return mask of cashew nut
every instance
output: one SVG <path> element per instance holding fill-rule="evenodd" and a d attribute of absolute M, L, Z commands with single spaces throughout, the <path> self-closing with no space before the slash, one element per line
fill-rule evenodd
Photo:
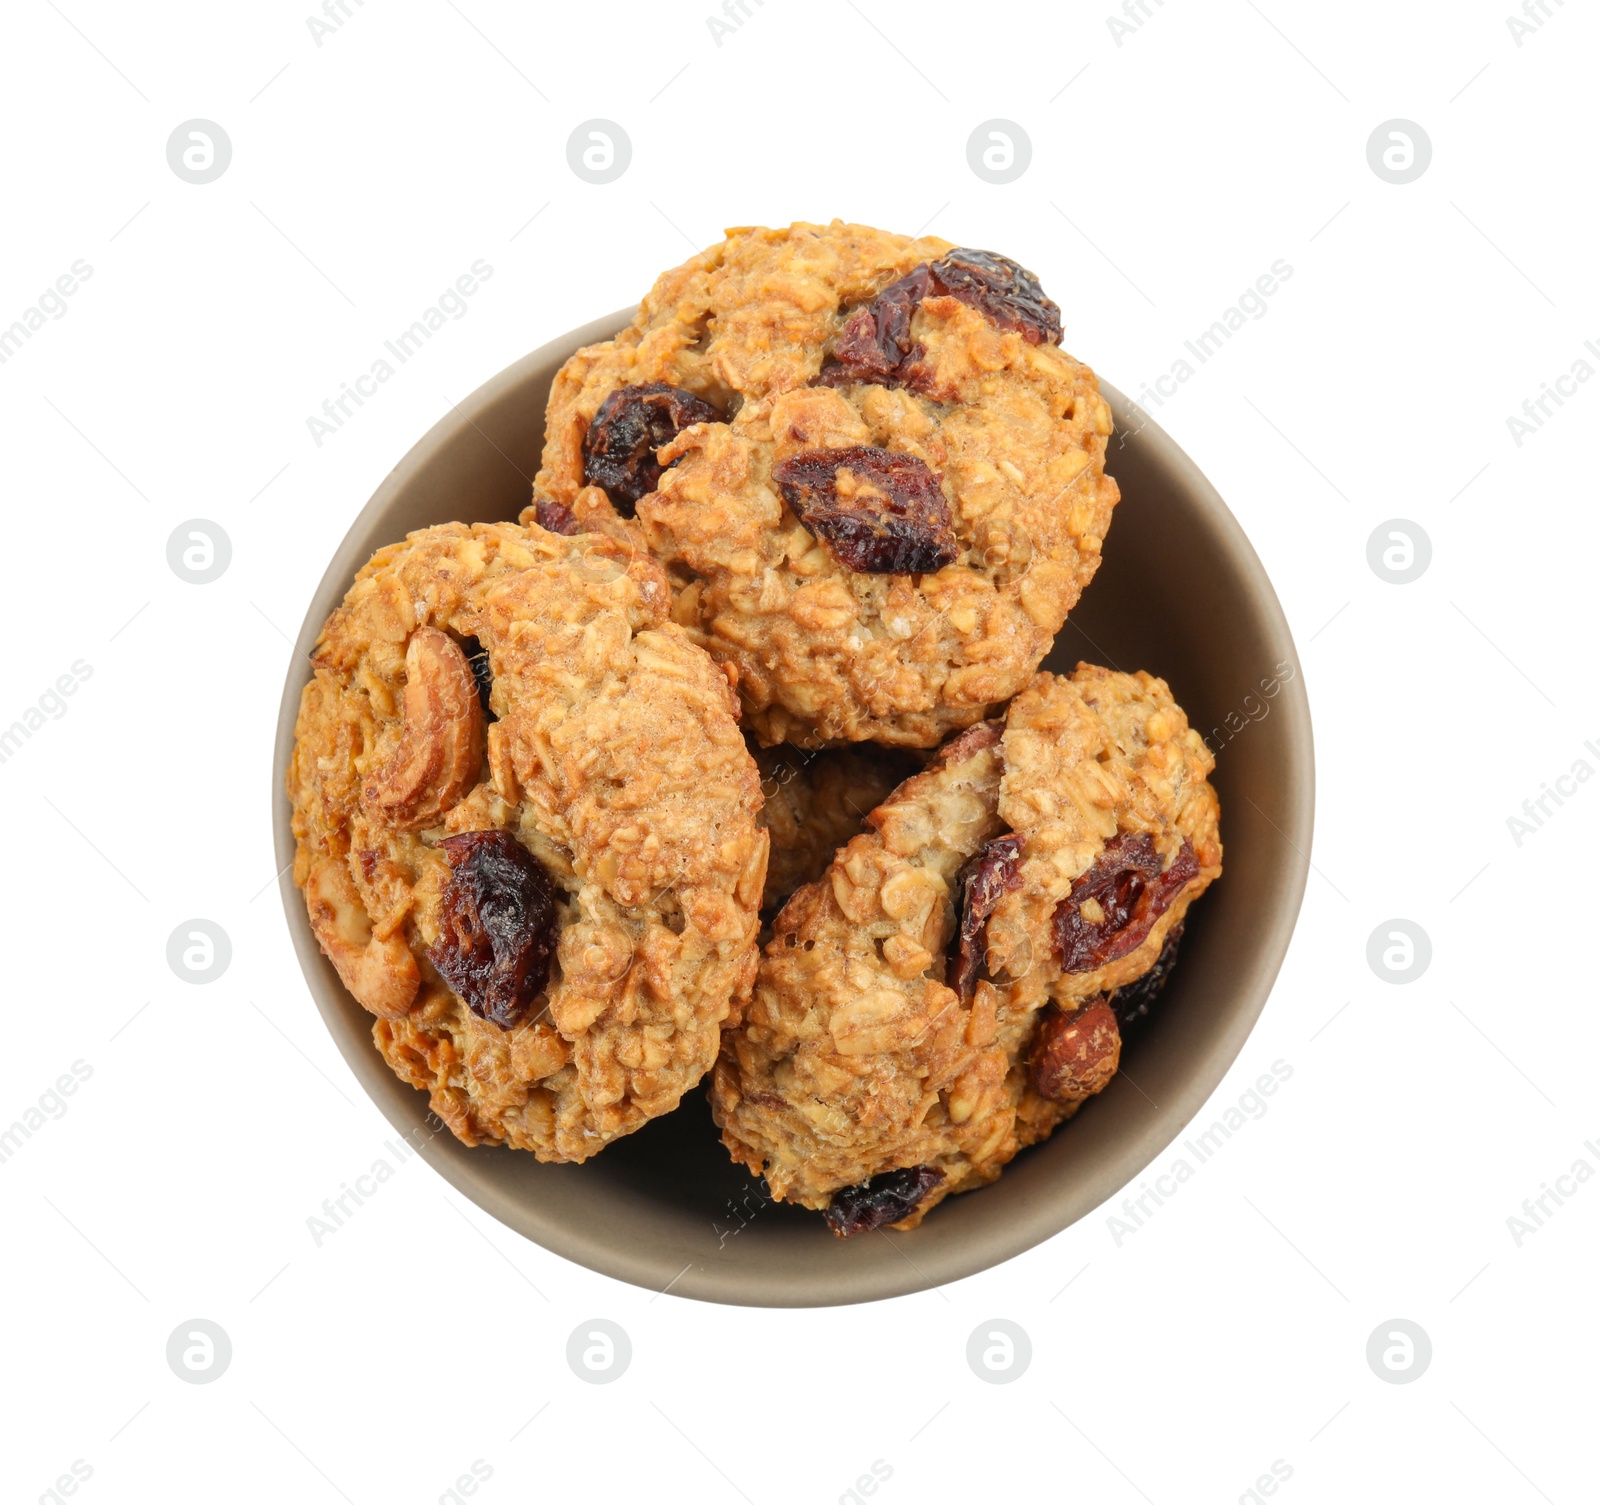
<path fill-rule="evenodd" d="M 414 830 L 432 824 L 476 782 L 484 750 L 484 720 L 472 671 L 460 647 L 445 632 L 427 626 L 414 632 L 407 647 L 402 736 L 392 759 L 364 783 L 362 803 L 370 816 L 393 830 Z"/>
<path fill-rule="evenodd" d="M 394 1019 L 406 1016 L 420 985 L 419 969 L 401 928 L 380 939 L 373 934 L 372 924 L 344 861 L 325 857 L 314 863 L 304 891 L 313 932 L 349 992 L 361 1005 L 380 1018 Z"/>

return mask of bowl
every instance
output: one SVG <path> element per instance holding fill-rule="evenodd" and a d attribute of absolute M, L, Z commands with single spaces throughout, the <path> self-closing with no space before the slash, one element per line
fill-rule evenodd
<path fill-rule="evenodd" d="M 1182 961 L 1155 1011 L 1124 1052 L 1124 1071 L 1051 1139 L 1019 1156 L 994 1185 L 944 1201 L 917 1230 L 839 1241 L 815 1212 L 776 1203 L 723 1151 L 702 1092 L 581 1166 L 542 1164 L 526 1151 L 461 1145 L 429 1119 L 426 1095 L 395 1078 L 371 1041 L 372 1018 L 347 994 L 311 932 L 303 899 L 287 872 L 294 850 L 285 780 L 298 704 L 318 630 L 372 552 L 412 530 L 441 522 L 513 520 L 527 503 L 542 444 L 544 410 L 551 381 L 568 355 L 623 328 L 633 315 L 626 309 L 561 337 L 505 369 L 453 409 L 399 462 L 354 521 L 309 604 L 283 691 L 272 777 L 275 846 L 286 918 L 311 996 L 345 1060 L 384 1115 L 456 1189 L 502 1223 L 556 1254 L 623 1281 L 688 1298 L 764 1307 L 836 1305 L 905 1295 L 986 1270 L 1056 1234 L 1116 1194 L 1173 1141 L 1222 1080 L 1262 1010 L 1288 945 L 1306 882 L 1313 816 L 1313 749 L 1308 702 L 1288 626 L 1260 560 L 1214 488 L 1171 439 L 1117 391 L 1101 383 L 1118 425 L 1107 463 L 1123 489 L 1099 573 L 1056 642 L 1045 666 L 1069 672 L 1080 659 L 1162 675 L 1219 757 L 1215 780 L 1222 806 L 1225 874 L 1190 911 Z"/>

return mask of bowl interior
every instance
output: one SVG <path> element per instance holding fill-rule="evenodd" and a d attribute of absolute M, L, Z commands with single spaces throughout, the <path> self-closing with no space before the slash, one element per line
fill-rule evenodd
<path fill-rule="evenodd" d="M 1189 914 L 1184 958 L 1153 1015 L 1126 1046 L 1122 1073 L 1049 1141 L 1019 1156 L 993 1186 L 947 1200 L 915 1232 L 837 1241 L 815 1213 L 774 1203 L 723 1151 L 702 1094 L 581 1166 L 542 1165 L 530 1154 L 495 1148 L 469 1149 L 428 1127 L 426 1097 L 393 1076 L 371 1043 L 371 1019 L 344 990 L 310 932 L 303 900 L 286 871 L 279 884 L 295 946 L 312 995 L 343 1056 L 385 1115 L 455 1187 L 502 1222 L 556 1253 L 623 1281 L 696 1299 L 769 1306 L 829 1305 L 905 1294 L 982 1271 L 1060 1231 L 1133 1179 L 1186 1125 L 1225 1074 L 1260 1012 L 1287 947 L 1305 884 L 1312 823 L 1313 769 L 1309 708 L 1288 627 L 1258 558 L 1213 488 L 1174 443 L 1115 390 L 1102 384 L 1118 427 L 1107 462 L 1123 493 L 1098 575 L 1058 639 L 1045 667 L 1069 671 L 1080 659 L 1160 674 L 1219 755 L 1215 782 L 1223 804 L 1224 877 Z M 568 334 L 506 369 L 458 406 L 406 455 L 355 520 L 309 606 L 284 688 L 273 771 L 274 838 L 280 867 L 294 856 L 284 784 L 296 710 L 316 633 L 370 553 L 414 529 L 445 521 L 513 520 L 527 502 L 542 443 L 544 406 L 553 375 L 571 352 L 626 325 L 627 309 Z"/>

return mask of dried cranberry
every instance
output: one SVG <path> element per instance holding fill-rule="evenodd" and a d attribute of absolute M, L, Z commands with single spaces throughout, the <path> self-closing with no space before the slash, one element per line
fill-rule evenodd
<path fill-rule="evenodd" d="M 1060 308 L 1046 296 L 1036 276 L 1009 258 L 983 250 L 956 248 L 934 262 L 922 264 L 849 314 L 835 339 L 833 349 L 816 380 L 818 385 L 837 386 L 858 383 L 919 386 L 923 347 L 913 342 L 910 326 L 917 307 L 929 296 L 951 296 L 976 309 L 998 327 L 1019 331 L 1030 344 L 1061 342 Z"/>
<path fill-rule="evenodd" d="M 1020 835 L 1010 834 L 990 840 L 966 865 L 959 876 L 961 898 L 957 953 L 950 985 L 965 1002 L 973 995 L 986 948 L 983 938 L 988 919 L 1004 894 L 1019 888 L 1022 840 Z"/>
<path fill-rule="evenodd" d="M 582 531 L 571 508 L 565 504 L 541 496 L 535 498 L 535 520 L 540 527 L 550 532 L 565 535 L 574 535 Z"/>
<path fill-rule="evenodd" d="M 831 361 L 825 364 L 816 381 L 819 385 L 838 386 L 858 382 L 885 385 L 905 385 L 910 370 L 923 356 L 923 347 L 912 344 L 911 323 L 916 309 L 932 289 L 931 264 L 924 263 L 880 292 L 869 304 L 860 306 L 848 316 L 834 342 Z"/>
<path fill-rule="evenodd" d="M 1041 1011 L 1027 1058 L 1028 1081 L 1039 1095 L 1061 1103 L 1080 1102 L 1104 1089 L 1118 1069 L 1121 1044 L 1117 1019 L 1102 997 L 1071 1013 L 1063 1013 L 1053 1002 Z"/>
<path fill-rule="evenodd" d="M 556 890 L 542 865 L 507 831 L 474 831 L 447 838 L 439 844 L 450 862 L 450 875 L 441 897 L 441 935 L 426 953 L 441 976 L 477 1016 L 507 1029 L 519 1023 L 546 985 L 556 942 Z"/>
<path fill-rule="evenodd" d="M 1089 972 L 1130 953 L 1144 941 L 1156 921 L 1198 872 L 1198 861 L 1187 837 L 1166 871 L 1149 833 L 1120 833 L 1107 842 L 1098 862 L 1075 881 L 1068 897 L 1059 904 L 1054 915 L 1054 930 L 1064 972 L 1075 974 Z M 1099 906 L 1099 920 L 1085 915 L 1082 909 L 1089 902 Z"/>
<path fill-rule="evenodd" d="M 474 679 L 479 702 L 487 722 L 498 720 L 489 706 L 493 683 L 493 676 L 488 654 L 476 636 L 466 636 L 458 640 Z"/>
<path fill-rule="evenodd" d="M 830 1229 L 839 1237 L 846 1238 L 899 1221 L 914 1212 L 929 1192 L 944 1179 L 944 1172 L 930 1164 L 891 1170 L 861 1184 L 837 1190 L 823 1215 Z"/>
<path fill-rule="evenodd" d="M 932 572 L 952 562 L 960 552 L 939 477 L 915 456 L 868 446 L 805 451 L 775 465 L 772 473 L 786 503 L 810 533 L 826 541 L 841 564 L 857 573 L 896 574 Z M 841 471 L 851 479 L 841 486 Z"/>
<path fill-rule="evenodd" d="M 1176 964 L 1179 946 L 1185 925 L 1181 921 L 1168 932 L 1160 954 L 1150 970 L 1134 981 L 1112 991 L 1107 1000 L 1123 1029 L 1144 1018 L 1164 987 Z"/>
<path fill-rule="evenodd" d="M 654 491 L 665 468 L 656 460 L 656 451 L 693 424 L 722 421 L 723 414 L 709 403 L 684 390 L 661 382 L 620 387 L 605 398 L 589 427 L 584 442 L 584 475 L 587 482 L 601 486 L 622 516 L 633 517 L 638 499 Z"/>
<path fill-rule="evenodd" d="M 1030 344 L 1059 344 L 1062 334 L 1059 306 L 1046 296 L 1037 277 L 1014 261 L 996 253 L 959 247 L 930 265 L 934 292 L 951 296 L 978 310 L 999 327 L 1015 330 Z"/>

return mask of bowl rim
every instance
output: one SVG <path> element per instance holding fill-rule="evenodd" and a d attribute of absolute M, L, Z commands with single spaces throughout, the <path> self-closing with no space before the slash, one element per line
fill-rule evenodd
<path fill-rule="evenodd" d="M 706 1263 L 681 1271 L 669 1294 L 718 1304 L 775 1307 L 837 1306 L 909 1295 L 994 1268 L 1082 1220 L 1139 1174 L 1176 1139 L 1230 1071 L 1267 1002 L 1295 931 L 1309 874 L 1315 798 L 1315 760 L 1309 700 L 1298 650 L 1272 583 L 1240 524 L 1200 468 L 1151 416 L 1102 378 L 1098 381 L 1121 435 L 1135 429 L 1156 465 L 1170 473 L 1247 581 L 1251 603 L 1267 631 L 1287 644 L 1299 672 L 1283 685 L 1274 709 L 1283 719 L 1289 781 L 1279 829 L 1294 854 L 1265 926 L 1255 934 L 1248 994 L 1230 1009 L 1229 1023 L 1141 1132 L 1099 1157 L 1096 1170 L 1055 1207 L 1035 1206 L 984 1241 L 981 1259 L 921 1253 L 916 1266 L 902 1260 L 889 1277 L 874 1269 L 799 1279 L 786 1273 L 781 1286 Z M 451 1186 L 497 1220 L 552 1253 L 628 1284 L 660 1292 L 662 1267 L 645 1248 L 540 1216 L 538 1209 L 482 1173 L 487 1149 L 465 1150 L 446 1132 L 417 1138 L 418 1118 L 430 1116 L 421 1092 L 398 1079 L 372 1045 L 370 1029 L 350 1030 L 329 991 L 330 970 L 311 931 L 302 895 L 293 880 L 294 843 L 286 779 L 301 691 L 310 677 L 309 655 L 328 612 L 318 603 L 340 601 L 371 552 L 359 543 L 429 461 L 539 370 L 627 326 L 636 311 L 632 306 L 560 335 L 501 370 L 441 416 L 392 468 L 350 524 L 313 593 L 290 656 L 280 701 L 269 793 L 280 899 L 306 987 L 339 1052 L 372 1103 Z"/>

